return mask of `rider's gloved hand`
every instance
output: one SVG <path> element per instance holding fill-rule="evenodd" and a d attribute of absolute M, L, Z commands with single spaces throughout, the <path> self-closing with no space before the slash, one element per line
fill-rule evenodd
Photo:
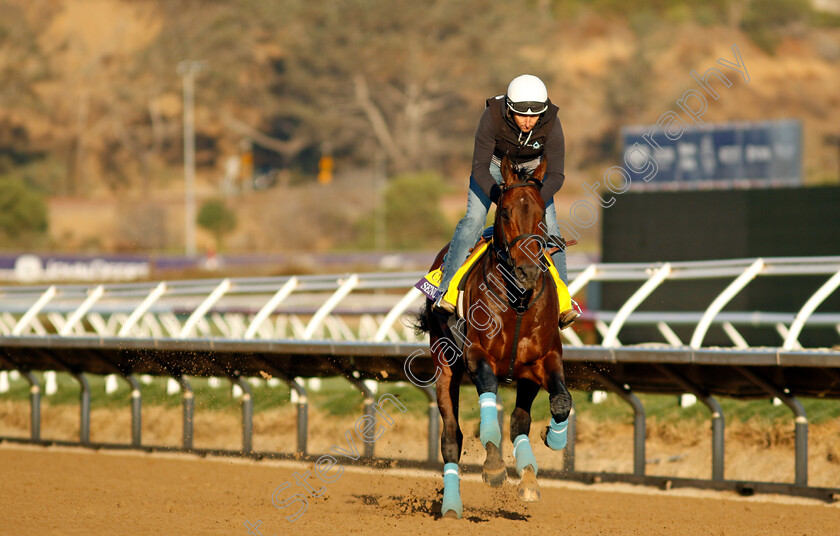
<path fill-rule="evenodd" d="M 561 250 L 565 250 L 567 246 L 565 239 L 561 236 L 557 235 L 549 234 L 548 239 L 549 237 L 549 247 L 557 247 L 561 249 Z"/>
<path fill-rule="evenodd" d="M 500 187 L 498 184 L 494 184 L 491 188 L 490 194 L 490 198 L 493 203 L 498 204 L 498 202 L 502 192 Z"/>

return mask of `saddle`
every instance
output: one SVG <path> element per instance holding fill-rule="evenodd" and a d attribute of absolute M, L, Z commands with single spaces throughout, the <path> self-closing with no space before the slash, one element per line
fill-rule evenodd
<path fill-rule="evenodd" d="M 445 291 L 443 299 L 457 306 L 457 316 L 463 317 L 463 301 L 461 297 L 468 274 L 477 265 L 477 261 L 482 258 L 492 241 L 493 233 L 493 225 L 484 230 L 481 236 L 468 257 L 456 272 L 449 286 Z M 574 245 L 575 241 L 564 242 L 561 237 L 556 237 L 562 243 L 558 245 L 556 239 L 544 253 L 544 260 L 555 284 L 557 291 L 560 311 L 566 311 L 573 308 L 571 297 L 565 284 L 560 278 L 552 260 L 550 254 L 567 245 Z M 439 289 L 439 284 L 442 278 L 442 267 L 430 272 L 414 285 L 430 299 L 434 300 Z"/>

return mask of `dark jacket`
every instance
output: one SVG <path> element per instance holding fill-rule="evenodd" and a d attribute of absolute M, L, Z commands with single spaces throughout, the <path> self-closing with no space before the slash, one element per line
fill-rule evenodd
<path fill-rule="evenodd" d="M 557 117 L 558 108 L 548 100 L 548 110 L 543 113 L 532 131 L 526 134 L 521 132 L 508 111 L 503 95 L 488 99 L 476 133 L 472 170 L 472 175 L 485 194 L 496 202 L 501 191 L 488 170 L 494 155 L 500 159 L 507 155 L 512 162 L 518 164 L 540 157 L 547 160 L 547 168 L 540 193 L 547 204 L 561 187 L 565 179 L 564 172 L 565 143 L 560 121 Z"/>

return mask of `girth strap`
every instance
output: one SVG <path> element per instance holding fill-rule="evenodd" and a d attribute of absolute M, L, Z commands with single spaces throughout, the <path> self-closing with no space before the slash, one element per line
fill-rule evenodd
<path fill-rule="evenodd" d="M 521 326 L 522 318 L 527 309 L 516 312 L 516 321 L 513 341 L 511 350 L 510 363 L 508 373 L 505 379 L 506 383 L 512 383 L 514 367 L 517 355 L 517 350 Z"/>
<path fill-rule="evenodd" d="M 536 303 L 543 293 L 545 289 L 545 274 L 540 275 L 542 283 L 539 291 L 536 296 L 532 295 L 525 306 L 516 308 L 516 321 L 511 351 L 509 369 L 505 379 L 506 383 L 512 383 L 513 379 L 513 373 L 517 355 L 517 351 L 520 334 L 522 318 L 527 311 Z M 488 290 L 493 291 L 489 286 Z M 486 280 L 486 271 L 485 278 Z"/>

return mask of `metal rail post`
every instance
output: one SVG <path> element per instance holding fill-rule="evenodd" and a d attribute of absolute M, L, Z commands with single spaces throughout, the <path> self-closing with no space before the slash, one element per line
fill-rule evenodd
<path fill-rule="evenodd" d="M 24 369 L 23 375 L 27 380 L 30 385 L 30 436 L 32 441 L 40 441 L 40 424 L 41 420 L 40 413 L 40 385 L 35 375 L 30 371 Z M 6 359 L 0 356 L 0 363 L 6 363 L 8 367 L 16 371 L 19 367 L 9 359 Z"/>
<path fill-rule="evenodd" d="M 438 458 L 440 433 L 440 424 L 439 413 L 436 400 L 436 391 L 434 387 L 430 386 L 417 386 L 427 397 L 429 401 L 428 408 L 428 441 L 427 460 L 430 462 L 437 462 Z"/>
<path fill-rule="evenodd" d="M 193 449 L 193 439 L 194 435 L 193 431 L 194 415 L 194 394 L 190 384 L 185 377 L 181 369 L 172 366 L 166 362 L 153 356 L 152 359 L 168 372 L 170 376 L 176 380 L 181 388 L 182 396 L 182 445 L 184 449 L 189 450 Z"/>
<path fill-rule="evenodd" d="M 297 395 L 296 410 L 297 408 L 297 447 L 296 452 L 301 456 L 305 455 L 307 451 L 308 425 L 308 398 L 306 388 L 292 378 L 280 373 L 274 369 L 275 374 L 289 386 L 291 390 L 295 391 Z"/>
<path fill-rule="evenodd" d="M 40 425 L 41 421 L 40 412 L 40 386 L 38 381 L 34 374 L 30 371 L 24 371 L 23 373 L 30 385 L 30 418 L 30 434 L 33 441 L 40 441 Z"/>
<path fill-rule="evenodd" d="M 778 398 L 793 411 L 795 418 L 795 486 L 807 486 L 808 478 L 808 424 L 806 412 L 800 401 L 785 389 L 780 388 L 752 371 L 742 366 L 735 366 L 734 368 L 750 381 L 772 396 Z"/>
<path fill-rule="evenodd" d="M 706 391 L 702 389 L 667 365 L 655 364 L 656 368 L 687 391 L 696 396 L 712 412 L 712 480 L 720 481 L 724 479 L 724 468 L 725 438 L 724 434 L 725 428 L 725 419 L 722 408 L 718 402 Z"/>
<path fill-rule="evenodd" d="M 142 398 L 140 386 L 133 374 L 122 369 L 104 356 L 94 353 L 108 368 L 112 369 L 114 373 L 122 376 L 129 384 L 131 391 L 131 402 L 132 424 L 131 434 L 132 438 L 131 443 L 133 447 L 141 447 L 142 423 Z"/>
<path fill-rule="evenodd" d="M 307 451 L 308 425 L 308 398 L 306 389 L 291 377 L 282 372 L 261 358 L 255 359 L 270 373 L 286 383 L 291 389 L 297 393 L 297 454 L 301 456 L 305 455 Z"/>
<path fill-rule="evenodd" d="M 73 376 L 79 384 L 80 388 L 80 415 L 79 438 L 82 445 L 90 445 L 90 408 L 91 400 L 89 384 L 83 372 L 74 370 L 65 362 L 61 359 L 42 350 L 36 350 L 49 360 L 58 365 L 58 369 L 66 371 Z"/>
<path fill-rule="evenodd" d="M 218 355 L 211 353 L 205 354 L 197 354 L 194 359 L 201 359 L 202 355 L 206 359 L 206 363 L 217 370 L 223 375 L 228 377 L 233 384 L 239 386 L 243 392 L 241 404 L 242 412 L 242 423 L 243 443 L 242 452 L 249 455 L 252 451 L 253 419 L 253 398 L 250 386 L 241 378 L 239 370 L 228 368 L 225 364 L 218 361 Z M 209 296 L 202 305 L 192 313 L 195 315 L 202 307 L 210 302 Z M 213 293 L 220 291 L 223 288 L 221 284 Z"/>
<path fill-rule="evenodd" d="M 575 454 L 576 412 L 574 406 L 573 406 L 570 411 L 567 428 L 567 443 L 564 452 L 564 459 L 563 472 L 569 474 L 575 472 Z"/>
<path fill-rule="evenodd" d="M 89 384 L 83 372 L 78 372 L 70 371 L 70 374 L 76 379 L 80 386 L 80 426 L 79 433 L 80 443 L 84 445 L 89 445 L 90 441 L 90 405 L 91 401 Z"/>
<path fill-rule="evenodd" d="M 141 440 L 142 428 L 141 424 L 142 412 L 142 398 L 139 384 L 133 374 L 124 374 L 124 377 L 130 385 L 131 389 L 132 426 L 132 445 L 136 447 L 141 446 Z"/>
<path fill-rule="evenodd" d="M 332 364 L 333 367 L 344 375 L 347 380 L 358 390 L 364 395 L 364 416 L 370 417 L 375 419 L 373 406 L 375 401 L 373 392 L 365 385 L 363 381 L 353 375 L 353 371 L 344 368 L 336 364 Z M 375 442 L 370 442 L 364 441 L 364 458 L 374 458 L 374 452 Z"/>
<path fill-rule="evenodd" d="M 291 389 L 295 390 L 298 395 L 298 399 L 296 404 L 297 408 L 297 453 L 302 456 L 306 454 L 307 449 L 308 427 L 308 402 L 307 393 L 304 387 L 290 378 L 285 381 Z"/>
<path fill-rule="evenodd" d="M 193 430 L 194 408 L 194 395 L 191 386 L 187 380 L 182 374 L 175 378 L 181 388 L 183 394 L 182 407 L 183 405 L 182 420 L 182 445 L 184 449 L 191 450 L 193 447 Z"/>
<path fill-rule="evenodd" d="M 253 405 L 252 392 L 249 384 L 238 375 L 231 374 L 229 377 L 233 384 L 238 385 L 243 391 L 241 406 L 242 410 L 242 431 L 243 443 L 242 452 L 249 455 L 252 451 L 253 419 Z"/>
<path fill-rule="evenodd" d="M 641 476 L 645 474 L 646 465 L 645 454 L 645 437 L 646 433 L 645 412 L 643 405 L 627 385 L 620 385 L 611 378 L 598 370 L 593 364 L 587 363 L 588 367 L 603 385 L 614 392 L 632 407 L 634 412 L 634 474 Z"/>

